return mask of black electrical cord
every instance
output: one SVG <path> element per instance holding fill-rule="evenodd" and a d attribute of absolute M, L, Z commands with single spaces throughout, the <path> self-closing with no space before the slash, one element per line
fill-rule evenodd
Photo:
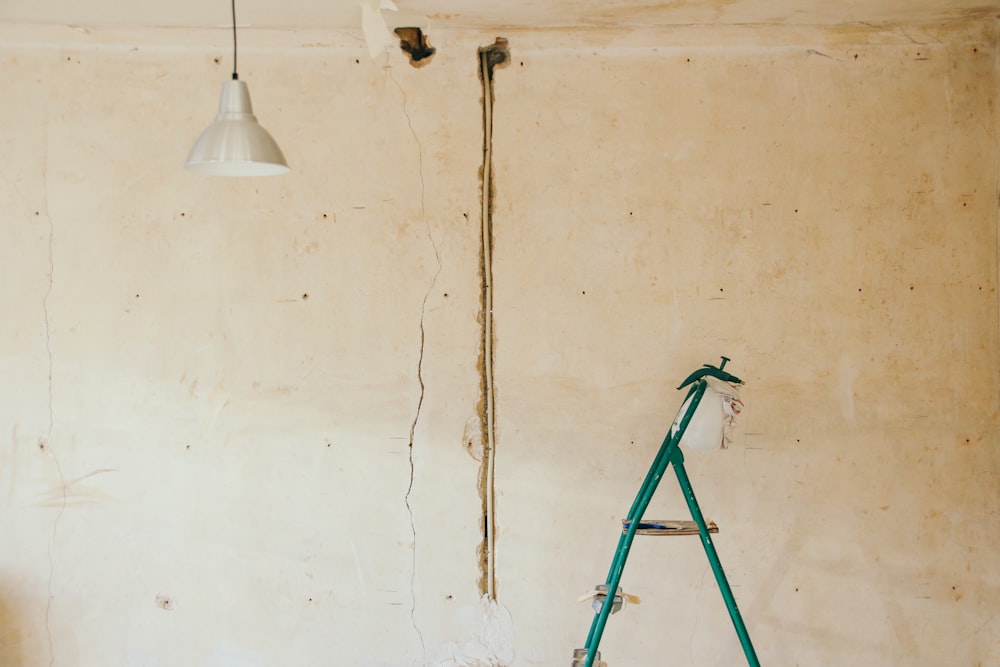
<path fill-rule="evenodd" d="M 236 19 L 235 0 L 231 0 L 232 14 L 233 49 L 233 67 L 232 80 L 238 80 L 237 67 L 237 42 Z"/>

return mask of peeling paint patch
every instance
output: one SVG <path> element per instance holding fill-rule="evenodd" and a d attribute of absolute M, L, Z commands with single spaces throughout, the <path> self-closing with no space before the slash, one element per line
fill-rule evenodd
<path fill-rule="evenodd" d="M 468 634 L 468 640 L 461 642 L 451 642 L 443 645 L 434 664 L 440 667 L 506 667 L 513 664 L 515 656 L 514 645 L 514 628 L 511 614 L 504 606 L 484 595 L 477 606 L 464 607 L 460 612 L 460 621 Z"/>
<path fill-rule="evenodd" d="M 482 462 L 484 453 L 483 424 L 483 420 L 478 412 L 467 421 L 463 436 L 463 446 L 472 459 L 478 462 Z"/>

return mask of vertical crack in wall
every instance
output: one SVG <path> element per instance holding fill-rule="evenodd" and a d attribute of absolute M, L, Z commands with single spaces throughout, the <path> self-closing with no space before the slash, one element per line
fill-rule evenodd
<path fill-rule="evenodd" d="M 424 638 L 416 620 L 416 600 L 417 536 L 413 510 L 410 500 L 414 485 L 415 472 L 414 448 L 416 432 L 421 413 L 426 391 L 423 375 L 423 366 L 426 340 L 425 319 L 427 302 L 441 272 L 442 266 L 440 252 L 433 236 L 430 224 L 426 217 L 425 200 L 425 182 L 423 170 L 423 147 L 415 130 L 408 109 L 408 100 L 404 89 L 388 69 L 389 77 L 400 91 L 402 98 L 402 111 L 417 148 L 418 166 L 418 173 L 420 181 L 420 216 L 426 227 L 426 234 L 434 252 L 437 268 L 422 298 L 419 322 L 420 343 L 416 371 L 419 393 L 413 420 L 410 426 L 408 442 L 408 451 L 410 474 L 404 500 L 409 517 L 412 544 L 411 548 L 412 552 L 410 586 L 411 602 L 410 613 L 412 626 L 419 639 L 423 657 L 422 664 L 426 663 L 426 647 Z"/>
<path fill-rule="evenodd" d="M 492 137 L 494 97 L 493 90 L 494 69 L 510 61 L 507 39 L 498 37 L 492 45 L 479 48 L 479 74 L 483 89 L 483 141 L 481 237 L 480 272 L 480 301 L 482 316 L 480 321 L 482 337 L 479 365 L 481 397 L 477 407 L 479 412 L 484 452 L 481 461 L 478 484 L 481 502 L 483 538 L 479 556 L 480 576 L 480 594 L 496 600 L 495 551 L 496 530 L 494 476 L 495 454 L 495 393 L 493 368 L 494 354 L 493 289 L 492 260 L 493 240 L 493 205 L 495 190 L 492 166 Z"/>
<path fill-rule="evenodd" d="M 45 143 L 42 170 L 42 181 L 44 205 L 44 214 L 48 224 L 48 282 L 42 302 L 45 330 L 45 344 L 47 359 L 47 383 L 48 417 L 45 437 L 39 444 L 40 449 L 53 461 L 59 480 L 61 492 L 61 501 L 53 523 L 47 555 L 49 568 L 45 614 L 45 627 L 50 656 L 49 667 L 55 664 L 54 643 L 51 628 L 51 611 L 53 598 L 54 562 L 53 553 L 59 524 L 67 505 L 66 485 L 61 466 L 51 447 L 51 443 L 54 426 L 53 385 L 53 356 L 51 344 L 51 321 L 49 303 L 54 283 L 54 224 L 50 212 L 47 173 L 49 141 L 48 134 L 48 119 L 45 118 Z"/>

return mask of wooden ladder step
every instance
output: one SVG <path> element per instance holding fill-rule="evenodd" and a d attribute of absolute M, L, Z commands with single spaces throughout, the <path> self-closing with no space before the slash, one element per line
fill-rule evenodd
<path fill-rule="evenodd" d="M 661 536 L 690 535 L 700 534 L 695 520 L 644 520 L 639 522 L 635 534 Z M 709 533 L 719 533 L 718 525 L 713 521 L 705 521 Z M 625 518 L 623 522 L 623 533 L 627 533 L 631 523 Z"/>

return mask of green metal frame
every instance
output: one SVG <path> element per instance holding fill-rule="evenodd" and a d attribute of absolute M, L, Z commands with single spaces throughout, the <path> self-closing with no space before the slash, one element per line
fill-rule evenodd
<path fill-rule="evenodd" d="M 727 382 L 741 384 L 742 380 L 722 370 L 729 359 L 724 356 L 718 367 L 707 365 L 691 374 L 678 388 L 692 385 L 685 400 L 691 399 L 683 415 L 670 428 L 633 502 L 626 519 L 627 529 L 621 534 L 606 581 L 608 597 L 595 613 L 585 645 L 587 653 L 585 667 L 592 667 L 609 617 L 636 531 L 667 467 L 672 464 L 691 515 L 697 526 L 702 543 L 750 667 L 760 666 L 748 633 L 696 499 L 683 463 L 684 459 L 679 443 L 705 392 L 707 385 L 706 376 L 715 377 Z"/>

